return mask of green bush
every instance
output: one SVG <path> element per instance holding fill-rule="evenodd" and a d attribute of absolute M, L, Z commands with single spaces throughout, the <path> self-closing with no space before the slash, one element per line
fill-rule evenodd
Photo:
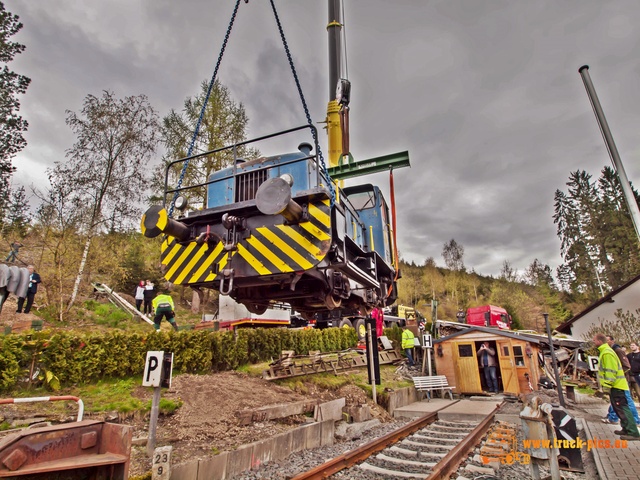
<path fill-rule="evenodd" d="M 23 354 L 23 341 L 20 339 L 11 335 L 0 337 L 0 391 L 9 389 L 16 384 L 20 371 L 20 360 Z"/>
<path fill-rule="evenodd" d="M 277 358 L 282 350 L 294 350 L 297 355 L 306 355 L 310 350 L 331 351 L 344 350 L 357 345 L 356 330 L 332 328 L 323 330 L 255 329 L 243 329 L 221 332 L 185 330 L 178 332 L 151 332 L 144 334 L 115 331 L 104 333 L 78 334 L 71 332 L 37 332 L 27 335 L 11 335 L 0 338 L 0 392 L 11 389 L 29 368 L 32 362 L 59 380 L 60 385 L 83 384 L 107 378 L 121 378 L 139 375 L 143 372 L 147 351 L 165 351 L 174 353 L 174 373 L 202 373 L 235 369 L 244 364 L 268 361 Z"/>

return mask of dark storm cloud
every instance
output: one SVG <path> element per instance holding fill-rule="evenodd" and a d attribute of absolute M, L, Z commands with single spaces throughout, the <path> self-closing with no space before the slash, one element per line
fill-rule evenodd
<path fill-rule="evenodd" d="M 430 256 L 442 265 L 441 248 L 452 237 L 465 247 L 465 265 L 481 273 L 497 275 L 505 259 L 521 271 L 535 258 L 554 267 L 560 263 L 558 240 L 552 220 L 554 191 L 564 189 L 569 172 L 583 168 L 596 177 L 609 160 L 577 69 L 585 62 L 591 65 L 591 74 L 631 181 L 640 177 L 638 126 L 640 61 L 638 57 L 640 6 L 636 1 L 497 1 L 345 0 L 349 77 L 352 82 L 351 149 L 357 160 L 409 149 L 413 167 L 394 172 L 398 210 L 399 247 L 404 258 L 420 263 Z M 28 146 L 17 160 L 17 182 L 44 181 L 44 168 L 61 159 L 74 140 L 64 122 L 65 110 L 79 111 L 84 97 L 110 88 L 120 96 L 145 93 L 161 115 L 181 109 L 185 99 L 198 93 L 201 82 L 210 79 L 234 2 L 219 0 L 152 0 L 81 3 L 59 0 L 54 10 L 44 2 L 16 2 L 6 7 L 20 15 L 25 26 L 18 39 L 28 48 L 11 66 L 34 80 L 22 102 L 22 113 L 29 121 Z M 268 2 L 242 2 L 218 77 L 246 107 L 251 137 L 300 125 L 306 122 Z M 310 111 L 326 151 L 322 127 L 328 98 L 327 71 L 326 2 L 314 0 L 281 0 L 277 6 Z M 388 195 L 388 174 L 379 174 L 351 181 L 378 183 Z"/>

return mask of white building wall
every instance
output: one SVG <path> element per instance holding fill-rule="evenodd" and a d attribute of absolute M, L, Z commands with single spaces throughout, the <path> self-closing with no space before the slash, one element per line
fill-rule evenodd
<path fill-rule="evenodd" d="M 583 316 L 571 325 L 571 336 L 577 339 L 585 340 L 584 336 L 593 324 L 600 324 L 604 321 L 616 321 L 615 312 L 620 309 L 625 313 L 628 311 L 636 315 L 636 309 L 640 309 L 640 281 L 637 281 L 620 292 L 613 297 L 613 303 L 605 302 Z"/>

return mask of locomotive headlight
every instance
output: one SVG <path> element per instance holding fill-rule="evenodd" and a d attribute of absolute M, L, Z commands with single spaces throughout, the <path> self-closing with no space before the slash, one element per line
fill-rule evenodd
<path fill-rule="evenodd" d="M 187 208 L 188 204 L 187 198 L 181 195 L 176 198 L 176 199 L 174 204 L 175 208 L 181 211 L 183 211 Z"/>
<path fill-rule="evenodd" d="M 279 177 L 284 180 L 290 187 L 293 186 L 294 180 L 293 176 L 291 174 L 287 173 L 284 174 Z"/>

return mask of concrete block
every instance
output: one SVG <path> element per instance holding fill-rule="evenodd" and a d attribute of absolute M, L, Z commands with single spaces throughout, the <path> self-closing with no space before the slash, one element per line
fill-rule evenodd
<path fill-rule="evenodd" d="M 394 391 L 388 392 L 388 402 L 387 409 L 389 414 L 393 416 L 396 409 L 410 404 L 419 401 L 418 393 L 413 386 L 411 387 L 405 387 Z"/>
<path fill-rule="evenodd" d="M 321 446 L 330 445 L 334 445 L 334 439 L 336 424 L 334 421 L 330 420 L 330 421 L 321 422 Z"/>
<path fill-rule="evenodd" d="M 302 428 L 298 428 L 290 431 L 291 435 L 291 453 L 297 452 L 306 449 L 306 433 Z"/>
<path fill-rule="evenodd" d="M 176 466 L 172 466 L 170 480 L 193 480 L 198 478 L 198 473 L 199 463 L 198 459 L 190 462 Z"/>
<path fill-rule="evenodd" d="M 342 410 L 345 406 L 346 402 L 344 398 L 341 398 L 328 402 L 317 405 L 314 412 L 314 419 L 319 422 L 327 420 L 331 420 L 338 421 L 342 420 Z"/>
<path fill-rule="evenodd" d="M 223 480 L 227 478 L 226 473 L 226 467 L 228 459 L 228 452 L 223 453 L 199 462 L 196 480 Z M 192 476 L 189 480 L 193 480 Z"/>
<path fill-rule="evenodd" d="M 251 469 L 252 465 L 253 452 L 254 444 L 247 444 L 239 447 L 235 450 L 227 452 L 226 473 L 226 478 L 230 478 L 238 474 Z"/>
<path fill-rule="evenodd" d="M 287 458 L 293 451 L 292 446 L 292 437 L 293 439 L 292 431 L 288 431 L 283 433 L 276 436 L 275 439 L 277 443 L 277 451 L 273 454 L 273 459 L 276 460 Z"/>
<path fill-rule="evenodd" d="M 343 412 L 349 415 L 351 422 L 355 423 L 367 421 L 371 419 L 371 411 L 369 405 L 361 405 L 359 406 L 348 406 L 343 409 Z"/>
<path fill-rule="evenodd" d="M 170 480 L 171 472 L 171 456 L 173 447 L 171 446 L 156 447 L 153 453 L 152 476 L 153 480 Z"/>
<path fill-rule="evenodd" d="M 251 461 L 251 468 L 255 470 L 265 463 L 273 460 L 274 454 L 277 454 L 278 448 L 277 436 L 263 441 L 253 442 L 253 449 Z"/>
<path fill-rule="evenodd" d="M 314 411 L 314 407 L 317 405 L 317 401 L 301 401 L 289 403 L 267 406 L 255 409 L 245 410 L 238 413 L 239 425 L 248 425 L 253 422 L 260 421 L 270 420 L 289 416 L 302 414 Z"/>
<path fill-rule="evenodd" d="M 320 423 L 315 423 L 299 428 L 303 428 L 305 433 L 305 441 L 306 449 L 312 449 L 317 448 L 321 446 L 321 434 L 322 428 Z"/>

